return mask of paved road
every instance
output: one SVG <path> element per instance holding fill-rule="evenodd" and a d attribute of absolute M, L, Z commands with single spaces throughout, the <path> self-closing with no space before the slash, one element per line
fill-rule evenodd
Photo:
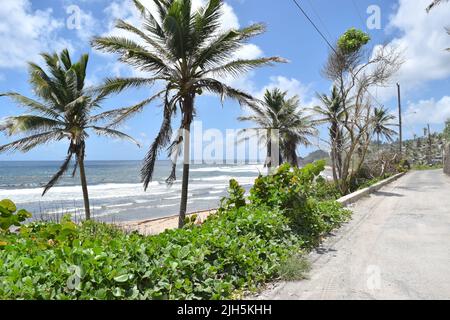
<path fill-rule="evenodd" d="M 259 298 L 266 299 L 450 299 L 450 179 L 439 170 L 433 171 L 412 172 L 373 195 L 360 201 L 351 208 L 354 212 L 353 220 L 327 239 L 319 251 L 309 255 L 313 263 L 310 279 L 298 282 L 280 283 L 264 292 Z"/>

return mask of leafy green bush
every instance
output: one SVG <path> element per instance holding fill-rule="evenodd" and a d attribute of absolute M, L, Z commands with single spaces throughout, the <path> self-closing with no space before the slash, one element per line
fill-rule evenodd
<path fill-rule="evenodd" d="M 343 196 L 342 195 L 342 194 L 338 187 L 336 183 L 332 181 L 328 181 L 324 178 L 322 176 L 318 176 L 316 179 L 313 194 L 312 196 L 317 199 L 326 201 L 329 200 L 336 200 Z"/>
<path fill-rule="evenodd" d="M 16 205 L 11 200 L 7 199 L 0 200 L 0 232 L 7 232 L 11 226 L 20 226 L 22 222 L 31 217 L 31 214 L 27 211 L 23 209 L 17 211 Z"/>
<path fill-rule="evenodd" d="M 229 182 L 228 195 L 227 197 L 223 197 L 220 202 L 220 206 L 217 213 L 222 213 L 234 208 L 238 208 L 242 207 L 246 205 L 245 194 L 245 189 L 241 187 L 235 179 L 231 179 Z"/>
<path fill-rule="evenodd" d="M 348 210 L 346 210 L 338 203 L 334 201 L 330 201 L 322 202 L 322 199 L 316 198 L 320 195 L 327 199 L 331 198 L 324 188 L 327 188 L 323 178 L 320 177 L 320 173 L 324 170 L 325 162 L 319 161 L 315 163 L 307 165 L 303 168 L 292 168 L 288 165 L 282 165 L 275 174 L 267 176 L 261 176 L 256 180 L 254 185 L 250 191 L 250 195 L 249 199 L 252 205 L 259 206 L 265 206 L 274 209 L 281 210 L 288 219 L 293 230 L 304 242 L 305 247 L 310 248 L 318 244 L 322 236 L 340 225 L 348 219 L 350 215 Z M 337 194 L 336 189 L 333 193 Z"/>
<path fill-rule="evenodd" d="M 348 29 L 338 40 L 338 48 L 345 54 L 351 54 L 359 50 L 371 40 L 370 36 L 366 33 L 360 30 L 353 28 Z"/>
<path fill-rule="evenodd" d="M 331 198 L 328 185 L 319 177 L 325 162 L 318 162 L 299 169 L 284 165 L 273 175 L 258 178 L 250 192 L 249 202 L 244 199 L 244 189 L 235 181 L 230 182 L 230 196 L 222 200 L 222 206 L 218 213 L 209 217 L 201 226 L 189 222 L 183 229 L 169 230 L 161 234 L 147 237 L 134 233 L 128 233 L 109 225 L 88 221 L 80 225 L 74 224 L 69 217 L 64 217 L 60 223 L 40 222 L 21 227 L 19 233 L 3 232 L 0 236 L 0 299 L 223 299 L 235 297 L 238 292 L 257 289 L 260 284 L 275 278 L 300 277 L 304 266 L 303 262 L 295 269 L 304 250 L 316 245 L 324 234 L 330 231 L 348 219 L 350 211 L 344 210 L 336 201 L 321 201 L 316 197 Z M 9 203 L 5 203 L 10 213 L 13 208 Z"/>
<path fill-rule="evenodd" d="M 232 297 L 236 290 L 254 289 L 259 284 L 279 275 L 279 267 L 292 254 L 300 252 L 301 241 L 290 232 L 287 219 L 278 211 L 248 206 L 234 209 L 211 217 L 201 226 L 192 225 L 186 228 L 168 231 L 156 236 L 145 237 L 135 233 L 127 234 L 111 226 L 92 222 L 85 222 L 81 226 L 50 223 L 39 223 L 28 226 L 19 234 L 3 234 L 0 239 L 0 299 L 163 299 L 220 299 Z"/>

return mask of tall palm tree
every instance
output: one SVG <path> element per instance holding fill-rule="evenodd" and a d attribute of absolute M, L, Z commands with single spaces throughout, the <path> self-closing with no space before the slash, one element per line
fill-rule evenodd
<path fill-rule="evenodd" d="M 264 25 L 256 24 L 237 30 L 221 30 L 223 0 L 209 0 L 206 5 L 194 11 L 190 0 L 153 0 L 157 9 L 156 13 L 150 12 L 139 0 L 132 0 L 140 12 L 143 23 L 141 29 L 122 20 L 117 21 L 116 27 L 138 37 L 140 41 L 135 41 L 130 38 L 110 36 L 93 38 L 92 44 L 94 48 L 119 55 L 119 60 L 149 74 L 149 77 L 122 78 L 109 78 L 100 90 L 104 92 L 119 92 L 130 87 L 146 87 L 158 82 L 163 88 L 141 103 L 118 114 L 116 123 L 141 110 L 149 103 L 160 97 L 163 101 L 163 121 L 160 129 L 145 158 L 141 172 L 142 181 L 146 190 L 152 178 L 156 159 L 161 149 L 169 146 L 169 154 L 178 154 L 184 141 L 184 158 L 181 199 L 179 217 L 179 228 L 184 225 L 187 202 L 189 174 L 189 134 L 192 120 L 195 116 L 195 99 L 205 91 L 218 95 L 223 99 L 232 98 L 241 103 L 253 97 L 224 83 L 220 79 L 227 76 L 238 77 L 250 70 L 285 60 L 277 57 L 253 59 L 251 60 L 236 58 L 236 52 L 251 38 L 264 32 Z M 181 124 L 178 131 L 178 136 L 170 145 L 170 138 L 172 131 L 172 121 L 178 109 L 181 113 Z M 174 163 L 172 173 L 166 182 L 171 183 L 175 178 L 175 165 Z"/>
<path fill-rule="evenodd" d="M 398 133 L 394 130 L 389 127 L 396 126 L 390 122 L 396 119 L 395 115 L 390 114 L 386 108 L 382 107 L 379 108 L 375 107 L 373 117 L 373 131 L 377 137 L 377 145 L 380 146 L 380 138 L 384 138 L 390 142 L 394 141 L 392 137 Z"/>
<path fill-rule="evenodd" d="M 261 137 L 265 140 L 267 151 L 267 157 L 266 164 L 269 168 L 273 165 L 271 139 L 273 130 L 278 130 L 279 136 L 279 149 L 280 162 L 286 161 L 294 166 L 298 166 L 297 148 L 300 144 L 306 146 L 311 144 L 309 140 L 316 132 L 310 117 L 305 115 L 300 108 L 298 95 L 287 99 L 287 92 L 282 92 L 280 89 L 276 88 L 272 90 L 266 90 L 263 101 L 251 101 L 246 104 L 253 111 L 252 115 L 239 117 L 238 121 L 251 121 L 258 125 L 258 129 L 266 130 L 266 135 Z"/>
<path fill-rule="evenodd" d="M 72 158 L 76 159 L 72 174 L 74 176 L 78 167 L 80 176 L 83 194 L 86 219 L 90 219 L 90 210 L 86 176 L 84 163 L 86 146 L 85 141 L 89 136 L 88 129 L 92 130 L 98 135 L 131 140 L 136 143 L 134 139 L 122 132 L 98 124 L 109 117 L 110 111 L 94 115 L 93 112 L 100 107 L 100 103 L 107 96 L 103 94 L 94 94 L 85 88 L 86 70 L 88 62 L 88 54 L 83 54 L 78 62 L 72 63 L 68 50 L 64 49 L 60 54 L 49 54 L 45 53 L 41 55 L 45 61 L 48 72 L 35 63 L 29 63 L 29 80 L 38 101 L 14 92 L 5 93 L 0 95 L 9 97 L 30 112 L 19 116 L 13 116 L 6 118 L 0 126 L 0 130 L 10 135 L 26 135 L 20 139 L 4 145 L 0 146 L 0 152 L 11 151 L 27 152 L 36 147 L 48 143 L 67 139 L 69 144 L 66 158 L 60 168 L 43 189 L 43 195 L 54 186 L 69 168 Z"/>
<path fill-rule="evenodd" d="M 313 107 L 314 113 L 319 116 L 317 123 L 320 124 L 329 124 L 329 132 L 331 147 L 331 157 L 334 181 L 337 181 L 338 177 L 337 171 L 338 173 L 342 166 L 342 160 L 341 153 L 344 141 L 344 137 L 342 125 L 346 112 L 343 101 L 338 88 L 334 86 L 330 95 L 322 94 L 317 94 L 317 96 L 321 102 L 321 105 Z"/>

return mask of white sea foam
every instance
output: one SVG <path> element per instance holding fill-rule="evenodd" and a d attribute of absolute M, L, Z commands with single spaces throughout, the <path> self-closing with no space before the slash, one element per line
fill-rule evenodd
<path fill-rule="evenodd" d="M 248 164 L 246 165 L 224 166 L 211 167 L 197 168 L 190 169 L 190 171 L 195 172 L 216 172 L 237 173 L 253 173 L 257 174 L 261 172 L 264 172 L 264 165 L 258 164 L 250 165 L 252 164 Z"/>

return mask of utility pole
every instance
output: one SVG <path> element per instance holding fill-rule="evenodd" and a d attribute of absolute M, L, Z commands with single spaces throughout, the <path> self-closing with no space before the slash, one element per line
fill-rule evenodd
<path fill-rule="evenodd" d="M 430 128 L 430 124 L 427 124 L 428 132 L 428 136 L 429 152 L 429 157 L 428 161 L 430 165 L 432 161 L 432 144 Z"/>
<path fill-rule="evenodd" d="M 401 92 L 400 85 L 401 84 L 397 83 L 398 99 L 398 103 L 399 121 L 399 148 L 400 158 L 403 158 L 402 153 L 402 146 L 403 142 L 402 132 L 402 120 L 401 101 Z"/>

